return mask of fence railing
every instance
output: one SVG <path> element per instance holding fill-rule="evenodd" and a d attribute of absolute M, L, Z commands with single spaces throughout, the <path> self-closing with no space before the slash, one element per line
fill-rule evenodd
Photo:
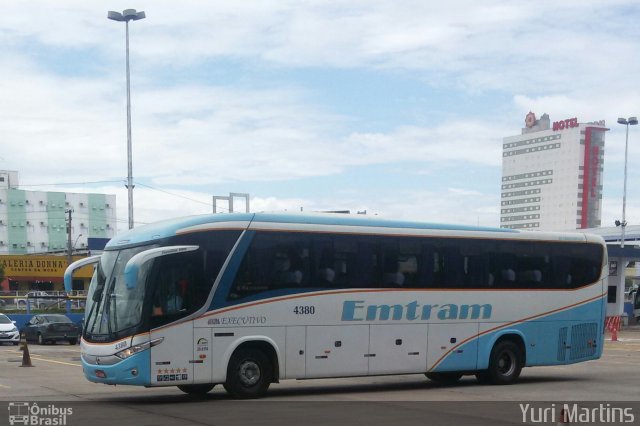
<path fill-rule="evenodd" d="M 27 313 L 36 310 L 42 311 L 65 310 L 68 314 L 72 310 L 77 310 L 84 309 L 86 302 L 86 291 L 74 291 L 67 293 L 63 291 L 48 291 L 32 290 L 30 291 L 20 291 L 0 292 L 0 311 L 23 311 Z"/>

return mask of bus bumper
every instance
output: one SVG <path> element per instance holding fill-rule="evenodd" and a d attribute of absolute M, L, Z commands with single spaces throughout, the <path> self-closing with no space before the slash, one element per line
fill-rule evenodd
<path fill-rule="evenodd" d="M 125 385 L 150 386 L 150 350 L 145 350 L 115 364 L 109 365 L 105 365 L 87 364 L 83 358 L 82 360 L 83 371 L 86 379 L 92 382 L 114 385 L 121 384 Z"/>

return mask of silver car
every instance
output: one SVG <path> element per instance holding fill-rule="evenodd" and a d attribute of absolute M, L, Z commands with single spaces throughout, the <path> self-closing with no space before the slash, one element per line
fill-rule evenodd
<path fill-rule="evenodd" d="M 20 335 L 18 329 L 15 324 L 15 321 L 12 321 L 10 318 L 3 314 L 0 314 L 0 344 L 7 342 L 13 343 L 15 345 L 19 345 Z"/>

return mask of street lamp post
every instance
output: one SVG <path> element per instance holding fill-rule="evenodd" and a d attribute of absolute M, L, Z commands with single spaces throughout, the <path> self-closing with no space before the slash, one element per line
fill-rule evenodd
<path fill-rule="evenodd" d="M 628 119 L 622 118 L 618 118 L 617 122 L 621 124 L 626 126 L 625 154 L 623 197 L 622 222 L 616 221 L 616 225 L 620 224 L 621 228 L 621 248 L 624 248 L 625 238 L 625 229 L 627 224 L 625 216 L 626 210 L 626 202 L 627 180 L 627 161 L 628 147 L 629 125 L 637 125 L 639 120 L 635 117 L 629 117 Z"/>
<path fill-rule="evenodd" d="M 144 11 L 137 12 L 135 9 L 127 9 L 122 12 L 108 11 L 108 19 L 126 23 L 126 76 L 127 110 L 127 147 L 128 169 L 127 187 L 128 191 L 128 213 L 129 229 L 132 229 L 134 221 L 133 216 L 133 195 L 132 168 L 132 153 L 131 130 L 131 112 L 130 89 L 129 45 L 129 21 L 144 19 L 146 16 Z"/>

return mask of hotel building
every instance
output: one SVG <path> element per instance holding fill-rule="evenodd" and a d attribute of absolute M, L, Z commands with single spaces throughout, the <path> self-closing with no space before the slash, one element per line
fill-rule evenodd
<path fill-rule="evenodd" d="M 585 123 L 580 123 L 576 117 L 552 122 L 546 113 L 539 120 L 531 111 L 525 118 L 525 125 L 520 135 L 505 137 L 503 141 L 500 226 L 504 228 L 555 231 L 599 227 L 601 223 L 603 160 L 606 128 L 604 121 Z"/>

